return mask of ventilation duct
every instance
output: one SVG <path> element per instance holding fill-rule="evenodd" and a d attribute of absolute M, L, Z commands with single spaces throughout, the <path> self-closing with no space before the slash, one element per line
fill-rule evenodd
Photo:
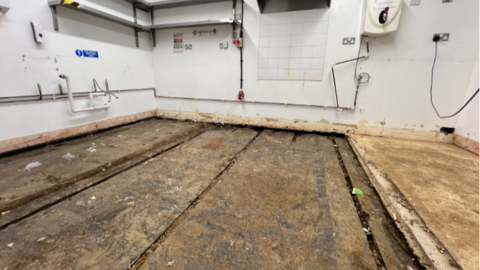
<path fill-rule="evenodd" d="M 258 5 L 260 10 L 260 13 L 264 14 L 284 12 L 303 10 L 317 9 L 324 8 L 329 8 L 331 0 L 257 0 Z"/>

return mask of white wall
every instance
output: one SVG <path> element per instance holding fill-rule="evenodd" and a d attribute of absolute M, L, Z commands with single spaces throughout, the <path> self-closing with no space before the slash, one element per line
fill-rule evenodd
<path fill-rule="evenodd" d="M 157 108 L 165 110 L 193 111 L 197 108 L 200 112 L 250 116 L 317 121 L 325 119 L 333 123 L 355 124 L 364 119 L 369 125 L 378 126 L 385 121 L 388 128 L 405 128 L 428 131 L 437 130 L 442 126 L 455 127 L 459 118 L 440 120 L 431 107 L 429 93 L 431 68 L 434 56 L 433 34 L 447 32 L 451 34 L 449 42 L 440 43 L 434 88 L 436 105 L 440 112 L 446 112 L 463 104 L 479 45 L 479 0 L 466 0 L 443 4 L 439 1 L 422 1 L 420 6 L 410 6 L 409 1 L 405 1 L 399 29 L 395 34 L 370 40 L 371 58 L 359 64 L 359 70 L 371 74 L 370 84 L 361 87 L 356 110 L 341 112 L 334 110 L 287 106 L 190 101 L 157 98 Z M 216 26 L 212 27 L 199 27 L 157 31 L 157 47 L 153 50 L 157 91 L 161 95 L 226 99 L 236 99 L 239 88 L 239 52 L 233 45 L 227 50 L 219 50 L 218 43 L 224 41 L 231 42 L 231 26 Z M 244 41 L 244 88 L 246 100 L 327 105 L 335 105 L 330 71 L 325 72 L 322 82 L 257 81 L 257 59 L 260 15 L 255 0 L 246 0 L 244 23 L 246 33 Z M 342 37 L 359 37 L 362 12 L 362 0 L 332 0 L 326 52 L 326 68 L 339 61 L 357 57 L 358 43 L 354 46 L 342 46 Z M 231 17 L 231 2 L 184 8 L 175 8 L 155 12 L 156 22 L 172 22 L 207 19 L 217 19 Z M 353 79 L 354 64 L 347 64 L 336 68 L 340 106 L 353 106 L 355 86 Z M 183 31 L 186 44 L 193 44 L 193 50 L 177 54 L 172 51 L 173 33 Z M 215 27 L 219 32 L 214 36 L 197 37 L 190 34 L 194 30 L 209 30 Z"/>
<path fill-rule="evenodd" d="M 479 99 L 478 94 L 460 114 L 460 118 L 456 127 L 455 133 L 478 142 L 479 142 Z M 479 55 L 477 52 L 477 56 L 471 76 L 464 102 L 467 102 L 475 92 L 480 86 L 479 79 Z"/>
<path fill-rule="evenodd" d="M 0 97 L 38 94 L 36 84 L 40 83 L 45 94 L 58 93 L 58 83 L 66 83 L 57 76 L 63 72 L 71 77 L 74 92 L 88 91 L 92 90 L 92 79 L 96 78 L 103 87 L 106 78 L 109 82 L 110 89 L 121 89 L 154 87 L 151 38 L 148 33 L 140 33 L 140 48 L 136 48 L 133 29 L 62 7 L 57 8 L 60 31 L 53 30 L 52 14 L 46 0 L 12 0 L 11 9 L 7 14 L 0 14 Z M 121 93 L 118 100 L 112 101 L 112 109 L 74 114 L 69 111 L 68 99 L 53 101 L 35 102 L 12 104 L 0 104 L 0 141 L 90 123 L 96 121 L 156 109 L 152 91 L 144 91 L 137 93 Z M 121 1 L 89 0 L 91 1 L 78 1 L 128 19 L 133 20 L 131 4 Z M 45 43 L 39 44 L 34 42 L 30 23 L 30 19 L 42 23 L 45 33 Z M 75 53 L 76 49 L 94 50 L 99 52 L 100 59 L 78 58 Z M 139 10 L 140 22 L 145 22 L 149 15 Z M 78 99 L 78 106 L 86 105 L 86 100 Z"/>

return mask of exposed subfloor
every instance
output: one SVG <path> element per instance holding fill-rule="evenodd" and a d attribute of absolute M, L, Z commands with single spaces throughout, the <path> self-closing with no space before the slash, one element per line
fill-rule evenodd
<path fill-rule="evenodd" d="M 389 217 L 345 138 L 316 134 L 220 126 L 153 119 L 122 127 L 53 145 L 25 151 L 0 158 L 0 210 L 0 269 L 174 269 L 420 269 L 402 235 Z M 353 186 L 364 190 L 364 196 L 350 194 Z M 42 164 L 36 167 L 26 165 L 35 162 Z"/>
<path fill-rule="evenodd" d="M 448 252 L 456 261 L 456 263 L 447 262 L 447 266 L 454 266 L 450 269 L 457 269 L 461 267 L 466 270 L 479 269 L 479 156 L 453 145 L 438 143 L 363 136 L 354 136 L 353 143 L 357 144 L 359 150 L 364 150 L 363 159 L 373 168 L 384 174 L 385 181 L 391 181 L 400 192 L 401 201 L 396 197 L 393 202 L 398 201 L 408 217 L 409 212 L 416 212 L 419 216 L 419 220 L 400 217 L 398 221 L 406 224 L 416 236 L 430 258 Z M 419 228 L 432 232 L 439 242 L 430 249 L 421 235 L 414 232 Z"/>

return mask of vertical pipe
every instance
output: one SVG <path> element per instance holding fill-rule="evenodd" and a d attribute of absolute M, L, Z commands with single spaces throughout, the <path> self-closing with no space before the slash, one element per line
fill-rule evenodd
<path fill-rule="evenodd" d="M 155 49 L 156 45 L 156 34 L 155 29 L 151 29 L 152 45 Z M 154 11 L 153 6 L 150 10 L 151 18 L 151 23 L 153 27 L 154 24 Z"/>
<path fill-rule="evenodd" d="M 60 75 L 60 77 L 66 79 L 67 89 L 69 98 L 70 106 L 71 111 L 75 113 L 76 112 L 74 103 L 73 94 L 71 89 L 70 78 L 68 76 L 64 75 Z"/>
<path fill-rule="evenodd" d="M 134 23 L 137 24 L 137 10 L 134 2 L 132 2 L 133 14 L 134 19 Z M 136 44 L 137 49 L 139 47 L 138 32 L 137 28 L 134 28 Z"/>
<path fill-rule="evenodd" d="M 361 78 L 362 78 L 360 74 L 358 77 L 356 91 L 354 102 L 354 104 L 353 108 L 356 108 L 357 98 L 360 84 Z"/>
<path fill-rule="evenodd" d="M 240 86 L 241 92 L 243 89 L 243 44 L 243 29 L 244 11 L 244 0 L 240 0 L 242 1 L 242 8 L 241 21 L 240 38 L 242 41 L 242 43 L 240 49 L 240 54 L 241 60 L 240 58 L 241 70 Z"/>
<path fill-rule="evenodd" d="M 233 2 L 233 15 L 232 19 L 233 17 L 232 30 L 232 45 L 233 43 L 232 47 L 235 43 L 235 41 L 236 35 L 235 37 L 236 25 L 235 21 L 236 19 L 236 0 L 231 1 Z"/>
<path fill-rule="evenodd" d="M 332 72 L 334 87 L 335 92 L 335 96 L 336 100 L 337 108 L 339 108 L 339 104 L 337 91 L 336 82 L 334 70 L 334 65 L 332 65 Z"/>

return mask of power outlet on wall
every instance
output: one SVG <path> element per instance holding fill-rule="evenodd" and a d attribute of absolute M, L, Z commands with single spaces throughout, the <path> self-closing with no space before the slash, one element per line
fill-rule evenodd
<path fill-rule="evenodd" d="M 419 6 L 421 1 L 422 0 L 411 0 L 410 5 L 411 6 Z"/>
<path fill-rule="evenodd" d="M 342 44 L 345 45 L 354 45 L 355 43 L 356 38 L 355 37 L 351 37 L 349 38 L 343 38 L 343 40 Z"/>
<path fill-rule="evenodd" d="M 438 34 L 434 34 L 432 41 L 436 41 L 435 40 L 438 35 L 439 39 L 438 42 L 444 42 L 449 41 L 449 38 L 450 34 L 448 33 L 440 33 Z"/>

